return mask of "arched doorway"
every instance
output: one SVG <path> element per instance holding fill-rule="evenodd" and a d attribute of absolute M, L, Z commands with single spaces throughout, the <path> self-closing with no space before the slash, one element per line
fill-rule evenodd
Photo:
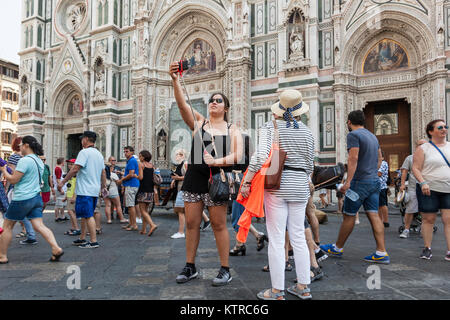
<path fill-rule="evenodd" d="M 45 134 L 44 147 L 48 158 L 50 158 L 49 164 L 54 166 L 57 158 L 62 157 L 69 159 L 76 158 L 81 148 L 81 143 L 79 138 L 84 130 L 83 114 L 84 104 L 82 90 L 76 84 L 71 81 L 67 81 L 59 86 L 59 90 L 56 90 L 46 117 Z"/>
<path fill-rule="evenodd" d="M 371 102 L 363 109 L 366 117 L 366 128 L 370 131 L 375 134 L 380 144 L 381 149 L 385 154 L 385 161 L 388 162 L 391 175 L 400 168 L 405 158 L 411 154 L 411 132 L 410 109 L 410 104 L 404 99 L 390 100 Z"/>

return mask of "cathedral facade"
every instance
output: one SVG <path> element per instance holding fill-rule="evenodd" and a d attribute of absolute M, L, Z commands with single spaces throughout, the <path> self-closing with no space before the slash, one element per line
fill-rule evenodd
<path fill-rule="evenodd" d="M 75 157 L 81 146 L 78 137 L 86 129 L 98 132 L 97 146 L 106 159 L 111 155 L 124 162 L 123 148 L 130 144 L 137 150 L 150 149 L 157 167 L 166 168 L 173 162 L 175 150 L 181 147 L 189 149 L 191 137 L 178 112 L 167 67 L 171 61 L 188 60 L 191 67 L 183 77 L 194 108 L 206 115 L 209 96 L 216 92 L 224 92 L 231 101 L 231 121 L 247 132 L 257 141 L 257 129 L 271 118 L 270 106 L 275 103 L 280 92 L 286 89 L 299 89 L 310 108 L 309 116 L 303 119 L 312 129 L 316 142 L 316 159 L 318 164 L 327 165 L 346 161 L 346 117 L 351 110 L 363 109 L 367 118 L 367 127 L 377 135 L 391 165 L 391 170 L 395 170 L 412 150 L 413 141 L 423 137 L 426 124 L 433 119 L 450 117 L 450 87 L 448 71 L 450 67 L 450 2 L 442 0 L 127 0 L 23 0 L 20 73 L 21 89 L 19 135 L 30 134 L 41 139 L 52 166 L 57 157 Z"/>

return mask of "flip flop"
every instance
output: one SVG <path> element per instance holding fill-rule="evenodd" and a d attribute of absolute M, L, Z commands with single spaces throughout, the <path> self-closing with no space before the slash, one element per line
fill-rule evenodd
<path fill-rule="evenodd" d="M 140 229 L 138 228 L 134 228 L 128 227 L 130 228 L 126 228 L 125 231 L 137 231 Z"/>
<path fill-rule="evenodd" d="M 129 223 L 129 220 L 124 220 L 120 221 L 120 224 L 124 224 Z"/>
<path fill-rule="evenodd" d="M 8 264 L 9 262 L 9 260 L 5 261 L 0 261 L 0 264 Z"/>
<path fill-rule="evenodd" d="M 149 235 L 148 233 L 148 237 L 151 237 L 154 232 L 155 231 L 159 228 L 158 227 L 157 225 L 154 229 L 150 230 Z"/>
<path fill-rule="evenodd" d="M 52 254 L 52 256 L 49 261 L 52 262 L 59 262 L 60 258 L 64 255 L 64 251 L 62 251 L 58 254 Z"/>

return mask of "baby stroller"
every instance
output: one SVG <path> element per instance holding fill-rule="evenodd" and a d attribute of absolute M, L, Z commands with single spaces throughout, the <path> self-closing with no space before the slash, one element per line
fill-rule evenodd
<path fill-rule="evenodd" d="M 408 182 L 406 182 L 406 189 L 404 193 L 400 192 L 399 187 L 400 189 L 400 185 L 395 182 L 396 196 L 396 201 L 399 206 L 402 218 L 402 224 L 399 228 L 398 231 L 400 235 L 405 229 L 404 219 L 406 212 L 406 205 L 409 200 L 408 198 L 409 198 L 407 191 L 407 186 Z M 410 226 L 410 231 L 418 233 L 421 233 L 422 217 L 420 213 L 414 213 L 414 216 Z M 434 226 L 433 230 L 434 234 L 438 230 L 437 226 Z"/>

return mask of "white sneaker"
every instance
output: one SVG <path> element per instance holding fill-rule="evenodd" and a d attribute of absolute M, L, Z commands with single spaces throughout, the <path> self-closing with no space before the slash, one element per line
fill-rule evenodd
<path fill-rule="evenodd" d="M 137 224 L 142 224 L 143 223 L 142 219 L 137 218 L 136 221 Z"/>
<path fill-rule="evenodd" d="M 183 234 L 178 232 L 171 236 L 172 239 L 176 239 L 185 238 L 185 234 Z"/>
<path fill-rule="evenodd" d="M 399 237 L 405 239 L 409 237 L 409 235 L 410 231 L 407 229 L 405 229 L 400 235 Z"/>

